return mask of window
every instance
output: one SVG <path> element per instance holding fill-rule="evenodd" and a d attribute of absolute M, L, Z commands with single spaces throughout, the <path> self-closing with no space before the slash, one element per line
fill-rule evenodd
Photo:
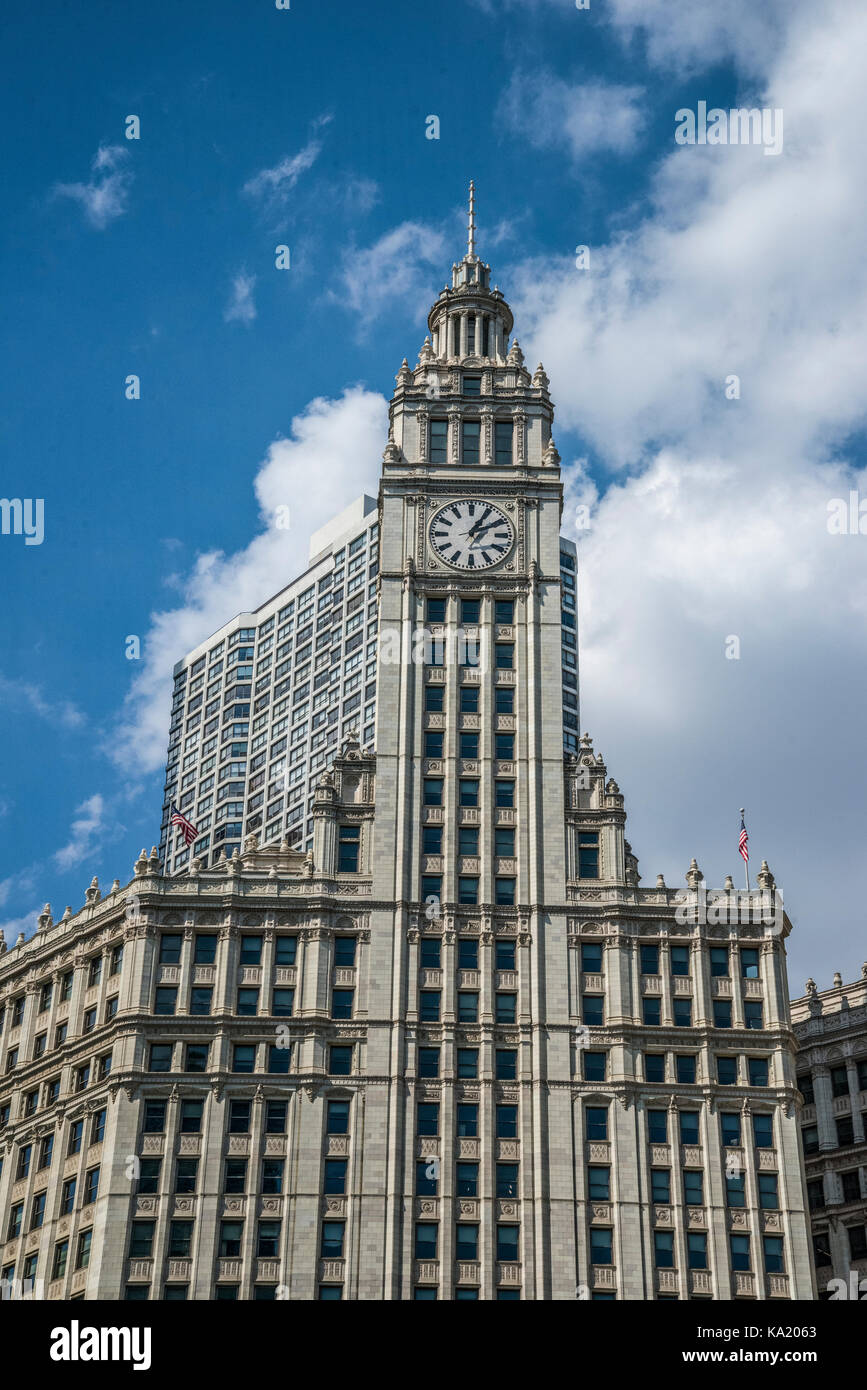
<path fill-rule="evenodd" d="M 673 1243 L 674 1233 L 670 1231 L 662 1231 L 656 1230 L 654 1234 L 654 1256 L 656 1268 L 674 1268 L 674 1252 Z"/>
<path fill-rule="evenodd" d="M 69 1240 L 64 1240 L 56 1243 L 54 1249 L 51 1278 L 55 1280 L 65 1276 L 67 1266 L 69 1249 Z"/>
<path fill-rule="evenodd" d="M 496 1134 L 498 1138 L 517 1138 L 518 1132 L 518 1106 L 511 1104 L 501 1104 L 496 1106 Z"/>
<path fill-rule="evenodd" d="M 513 781 L 498 779 L 494 783 L 495 791 L 495 806 L 499 808 L 508 807 L 514 807 L 514 789 L 515 785 Z"/>
<path fill-rule="evenodd" d="M 516 1023 L 516 1015 L 517 995 L 513 993 L 496 993 L 495 998 L 495 1019 L 496 1023 L 511 1024 Z M 600 1056 L 605 1054 L 594 1054 Z"/>
<path fill-rule="evenodd" d="M 186 1099 L 181 1101 L 180 1120 L 180 1133 L 200 1133 L 203 1113 L 203 1101 L 199 1099 Z M 163 1114 L 165 1109 L 165 1102 L 159 1102 L 163 1107 Z"/>
<path fill-rule="evenodd" d="M 517 1262 L 519 1255 L 519 1227 L 515 1225 L 497 1225 L 497 1242 L 496 1257 L 499 1262 Z"/>
<path fill-rule="evenodd" d="M 34 1195 L 31 1206 L 30 1230 L 40 1229 L 43 1225 L 45 1212 L 46 1192 L 43 1191 Z"/>
<path fill-rule="evenodd" d="M 688 976 L 690 972 L 690 948 L 687 946 L 678 945 L 670 947 L 670 953 L 671 973 L 675 976 Z"/>
<path fill-rule="evenodd" d="M 478 829 L 474 827 L 460 826 L 458 829 L 458 853 L 462 856 L 478 856 L 478 840 L 479 834 Z"/>
<path fill-rule="evenodd" d="M 428 712 L 442 712 L 444 708 L 444 686 L 430 684 L 425 687 L 425 710 Z"/>
<path fill-rule="evenodd" d="M 151 1258 L 155 1225 L 154 1221 L 146 1221 L 136 1220 L 131 1223 L 131 1230 L 129 1252 L 129 1258 Z"/>
<path fill-rule="evenodd" d="M 99 1180 L 100 1167 L 96 1167 L 86 1171 L 82 1199 L 84 1205 L 90 1205 L 97 1199 Z"/>
<path fill-rule="evenodd" d="M 258 1011 L 259 993 L 258 988 L 247 988 L 238 988 L 237 1005 L 236 1012 L 242 1016 L 255 1016 Z"/>
<path fill-rule="evenodd" d="M 239 1256 L 241 1252 L 241 1245 L 243 1230 L 243 1221 L 225 1220 L 220 1224 L 219 1255 L 225 1257 Z"/>
<path fill-rule="evenodd" d="M 648 1115 L 648 1136 L 649 1142 L 657 1144 L 664 1144 L 668 1143 L 667 1124 L 667 1112 L 663 1110 L 649 1110 Z"/>
<path fill-rule="evenodd" d="M 159 958 L 159 963 L 165 965 L 180 964 L 182 942 L 183 938 L 180 934 L 163 934 L 160 939 Z"/>
<path fill-rule="evenodd" d="M 436 1196 L 438 1189 L 438 1160 L 428 1158 L 424 1158 L 416 1161 L 415 1193 L 420 1196 Z"/>
<path fill-rule="evenodd" d="M 830 1250 L 829 1234 L 826 1232 L 822 1233 L 817 1233 L 813 1238 L 813 1246 L 814 1262 L 817 1268 L 830 1266 L 832 1262 Z"/>
<path fill-rule="evenodd" d="M 752 1057 L 747 1059 L 749 1082 L 750 1086 L 768 1086 L 768 1062 L 767 1058 L 758 1058 Z"/>
<path fill-rule="evenodd" d="M 847 1228 L 851 1257 L 852 1261 L 861 1261 L 867 1259 L 867 1229 L 862 1225 Z M 767 1253 L 766 1256 L 766 1267 L 770 1269 L 767 1263 Z M 782 1263 L 782 1251 L 780 1257 Z"/>
<path fill-rule="evenodd" d="M 457 1261 L 476 1261 L 479 1256 L 479 1228 L 476 1223 L 457 1223 L 455 1234 L 455 1253 Z"/>
<path fill-rule="evenodd" d="M 268 1045 L 268 1065 L 267 1069 L 269 1074 L 279 1074 L 284 1075 L 289 1073 L 291 1062 L 292 1048 L 282 1043 Z"/>
<path fill-rule="evenodd" d="M 494 710 L 497 715 L 514 715 L 514 689 L 510 687 L 505 687 L 497 686 L 494 692 Z"/>
<path fill-rule="evenodd" d="M 848 1071 L 846 1065 L 832 1067 L 830 1071 L 832 1094 L 834 1098 L 849 1096 Z"/>
<path fill-rule="evenodd" d="M 475 465 L 479 463 L 480 420 L 463 420 L 462 425 L 462 460 L 465 465 Z"/>
<path fill-rule="evenodd" d="M 738 1066 L 736 1057 L 717 1057 L 717 1079 L 719 1084 L 724 1085 L 736 1085 L 738 1080 Z"/>
<path fill-rule="evenodd" d="M 740 952 L 741 968 L 741 974 L 743 978 L 754 979 L 759 979 L 759 951 L 755 948 L 741 948 Z"/>
<path fill-rule="evenodd" d="M 498 624 L 511 625 L 514 620 L 514 600 L 498 600 L 494 601 L 494 622 Z"/>
<path fill-rule="evenodd" d="M 773 1173 L 759 1173 L 758 1178 L 759 1202 L 760 1208 L 764 1210 L 777 1210 L 779 1206 L 778 1193 L 778 1182 L 777 1175 Z"/>
<path fill-rule="evenodd" d="M 459 784 L 459 805 L 462 807 L 477 807 L 479 803 L 479 782 L 475 779 L 460 779 Z"/>
<path fill-rule="evenodd" d="M 478 1136 L 478 1103 L 460 1102 L 457 1106 L 457 1133 L 459 1137 L 473 1138 Z"/>
<path fill-rule="evenodd" d="M 443 755 L 443 742 L 444 736 L 441 731 L 435 731 L 427 730 L 424 734 L 424 757 L 430 759 L 440 759 Z"/>
<path fill-rule="evenodd" d="M 247 1100 L 234 1100 L 230 1102 L 228 1130 L 230 1134 L 235 1133 L 250 1133 L 251 1102 Z"/>
<path fill-rule="evenodd" d="M 604 1141 L 608 1139 L 608 1127 L 607 1120 L 608 1112 L 607 1107 L 595 1107 L 587 1106 L 585 1110 L 586 1136 L 588 1141 Z"/>
<path fill-rule="evenodd" d="M 447 464 L 448 423 L 447 419 L 431 419 L 430 424 L 430 459 L 432 464 Z"/>
<path fill-rule="evenodd" d="M 592 1227 L 590 1233 L 590 1262 L 594 1265 L 610 1265 L 612 1261 L 612 1229 Z"/>
<path fill-rule="evenodd" d="M 88 969 L 88 976 L 87 987 L 90 988 L 100 983 L 102 972 L 102 956 L 97 956 L 90 959 Z"/>
<path fill-rule="evenodd" d="M 750 1270 L 750 1238 L 746 1235 L 730 1235 L 730 1248 L 732 1271 L 746 1272 Z"/>
<path fill-rule="evenodd" d="M 696 1057 L 693 1055 L 677 1055 L 675 1060 L 677 1081 L 684 1084 L 691 1084 L 695 1083 L 696 1077 Z"/>
<path fill-rule="evenodd" d="M 194 964 L 199 965 L 210 965 L 216 962 L 217 943 L 218 939 L 216 934 L 197 933 L 195 938 L 194 955 Z"/>
<path fill-rule="evenodd" d="M 657 945 L 642 945 L 640 948 L 640 963 L 641 973 L 647 975 L 658 975 L 659 971 L 659 949 Z"/>
<path fill-rule="evenodd" d="M 458 967 L 463 970 L 478 970 L 478 938 L 461 938 L 458 943 Z"/>
<path fill-rule="evenodd" d="M 581 947 L 581 968 L 584 973 L 602 973 L 602 954 L 603 948 L 601 943 L 583 943 Z"/>
<path fill-rule="evenodd" d="M 352 1045 L 332 1045 L 329 1049 L 329 1073 L 333 1075 L 351 1075 L 353 1050 Z"/>
<path fill-rule="evenodd" d="M 474 1023 L 478 1021 L 478 1011 L 479 997 L 477 992 L 459 991 L 457 1000 L 458 1022 L 465 1023 Z M 439 995 L 437 995 L 437 1019 L 439 1016 Z"/>
<path fill-rule="evenodd" d="M 421 1136 L 436 1136 L 439 1131 L 439 1104 L 435 1102 L 420 1102 L 417 1107 L 416 1120 L 416 1133 Z M 336 1101 L 329 1104 L 337 1104 Z"/>
<path fill-rule="evenodd" d="M 256 1046 L 251 1044 L 235 1044 L 232 1051 L 232 1069 L 233 1073 L 249 1074 L 255 1070 L 256 1054 Z"/>
<path fill-rule="evenodd" d="M 419 1015 L 422 1022 L 438 1022 L 440 1018 L 441 991 L 423 990 L 420 993 L 420 1006 Z"/>
<path fill-rule="evenodd" d="M 478 758 L 479 737 L 477 733 L 469 732 L 461 732 L 459 735 L 459 756 L 465 760 L 473 760 Z M 433 756 L 441 756 L 441 754 Z"/>
<path fill-rule="evenodd" d="M 146 1100 L 144 1104 L 143 1133 L 164 1133 L 165 1125 L 166 1102 L 162 1100 Z"/>
<path fill-rule="evenodd" d="M 322 1224 L 321 1247 L 320 1254 L 323 1259 L 334 1259 L 343 1258 L 345 1225 L 344 1221 L 325 1220 Z"/>
<path fill-rule="evenodd" d="M 433 825 L 424 825 L 422 833 L 422 852 L 426 855 L 440 855 L 442 851 L 442 827 Z"/>
<path fill-rule="evenodd" d="M 837 1143 L 838 1147 L 846 1147 L 854 1144 L 854 1134 L 853 1121 L 851 1116 L 837 1118 L 836 1127 Z"/>
<path fill-rule="evenodd" d="M 276 1101 L 270 1100 L 266 1102 L 265 1123 L 265 1134 L 284 1134 L 286 1127 L 287 1105 L 286 1101 Z"/>
<path fill-rule="evenodd" d="M 688 1268 L 692 1269 L 705 1270 L 707 1266 L 707 1237 L 705 1233 L 688 1232 L 687 1239 Z"/>
<path fill-rule="evenodd" d="M 824 1185 L 822 1180 L 818 1179 L 807 1183 L 808 1204 L 811 1211 L 818 1211 L 825 1209 Z M 847 1200 L 845 1193 L 845 1183 L 844 1186 L 844 1200 Z"/>
<path fill-rule="evenodd" d="M 604 1025 L 604 996 L 597 994 L 583 994 L 582 999 L 582 1019 L 587 1026 L 600 1027 Z"/>
<path fill-rule="evenodd" d="M 671 1196 L 670 1191 L 670 1169 L 653 1168 L 651 1172 L 651 1200 L 655 1203 L 670 1205 Z"/>
<path fill-rule="evenodd" d="M 499 1080 L 517 1080 L 517 1061 L 518 1055 L 517 1050 L 497 1048 L 495 1052 L 495 1077 Z"/>
<path fill-rule="evenodd" d="M 478 1077 L 478 1049 L 470 1048 L 458 1048 L 457 1053 L 457 1076 L 462 1079 L 474 1079 Z"/>
<path fill-rule="evenodd" d="M 190 1001 L 190 1014 L 196 1016 L 205 1016 L 210 1014 L 213 990 L 209 987 L 193 986 L 191 990 Z"/>
<path fill-rule="evenodd" d="M 744 1004 L 744 1019 L 745 1027 L 752 1029 L 763 1029 L 763 1006 L 762 1001 L 754 1000 L 747 1000 Z"/>
<path fill-rule="evenodd" d="M 182 1220 L 172 1220 L 169 1224 L 169 1234 L 168 1253 L 170 1257 L 179 1258 L 186 1258 L 190 1256 L 193 1228 L 193 1221 L 184 1219 Z"/>
<path fill-rule="evenodd" d="M 729 952 L 727 947 L 711 947 L 710 954 L 711 977 L 729 977 Z"/>
<path fill-rule="evenodd" d="M 461 623 L 465 625 L 475 625 L 479 623 L 480 619 L 480 599 L 461 599 L 460 610 Z"/>
<path fill-rule="evenodd" d="M 7 1234 L 7 1239 L 10 1240 L 17 1238 L 21 1233 L 23 1221 L 23 1203 L 17 1203 L 10 1208 L 10 1213 Z"/>
<path fill-rule="evenodd" d="M 803 1096 L 806 1105 L 811 1105 L 815 1103 L 812 1073 L 797 1076 L 797 1085 Z"/>
<path fill-rule="evenodd" d="M 713 999 L 713 1019 L 715 1028 L 725 1028 L 727 1029 L 732 1027 L 732 1008 L 731 1001 L 726 999 Z"/>
<path fill-rule="evenodd" d="M 439 778 L 425 778 L 423 785 L 423 804 L 426 806 L 442 806 L 443 802 L 443 780 Z"/>
<path fill-rule="evenodd" d="M 860 1190 L 859 1171 L 856 1169 L 841 1174 L 841 1180 L 843 1201 L 847 1203 L 860 1200 Z"/>
<path fill-rule="evenodd" d="M 703 1170 L 688 1169 L 683 1171 L 684 1199 L 688 1205 L 702 1205 L 704 1201 L 703 1186 Z"/>
<path fill-rule="evenodd" d="M 478 885 L 479 881 L 477 877 L 469 876 L 460 876 L 458 879 L 458 901 L 463 904 L 474 905 L 478 903 Z"/>
<path fill-rule="evenodd" d="M 74 1176 L 64 1181 L 61 1194 L 61 1206 L 60 1215 L 70 1215 L 75 1207 L 77 1180 Z M 144 1161 L 142 1161 L 142 1168 L 144 1168 Z M 159 1160 L 155 1161 L 159 1164 Z"/>
<path fill-rule="evenodd" d="M 700 1143 L 699 1132 L 699 1112 L 687 1111 L 681 1111 L 679 1115 L 680 1125 L 680 1142 L 684 1145 L 696 1145 Z"/>
<path fill-rule="evenodd" d="M 88 1229 L 80 1233 L 78 1238 L 75 1269 L 77 1270 L 85 1269 L 89 1266 L 92 1243 L 92 1230 Z M 133 1223 L 134 1226 L 138 1223 Z"/>
<path fill-rule="evenodd" d="M 357 937 L 353 936 L 343 935 L 335 937 L 334 944 L 334 965 L 342 968 L 353 967 L 355 963 L 357 942 Z"/>
<path fill-rule="evenodd" d="M 516 943 L 512 940 L 497 939 L 495 943 L 495 968 L 499 971 L 514 971 L 516 967 Z"/>
<path fill-rule="evenodd" d="M 338 842 L 338 872 L 346 872 L 357 873 L 359 866 L 360 834 L 360 826 L 341 825 L 339 829 Z"/>
<path fill-rule="evenodd" d="M 514 905 L 515 901 L 516 887 L 516 880 L 511 877 L 495 877 L 495 903 L 498 905 Z"/>
<path fill-rule="evenodd" d="M 773 1147 L 773 1116 L 769 1114 L 753 1114 L 753 1129 L 754 1143 L 757 1148 L 768 1148 Z"/>
<path fill-rule="evenodd" d="M 80 1152 L 82 1143 L 83 1133 L 83 1120 L 76 1120 L 70 1126 L 67 1153 L 67 1157 Z"/>
<path fill-rule="evenodd" d="M 240 960 L 241 966 L 261 966 L 263 938 L 257 935 L 245 935 L 241 937 Z"/>
<path fill-rule="evenodd" d="M 297 950 L 297 937 L 286 935 L 277 935 L 275 943 L 275 965 L 281 967 L 288 967 L 296 964 Z"/>
<path fill-rule="evenodd" d="M 478 1193 L 478 1176 L 479 1164 L 474 1162 L 457 1162 L 456 1167 L 456 1194 L 461 1197 L 476 1197 Z"/>
<path fill-rule="evenodd" d="M 742 1170 L 737 1173 L 726 1174 L 726 1193 L 728 1206 L 734 1208 L 743 1208 L 746 1204 L 745 1181 L 745 1175 Z"/>
<path fill-rule="evenodd" d="M 175 1184 L 175 1193 L 188 1195 L 195 1193 L 197 1184 L 198 1158 L 178 1158 L 176 1163 Z"/>
<path fill-rule="evenodd" d="M 494 661 L 495 669 L 513 669 L 514 665 L 514 643 L 509 643 L 497 642 L 494 647 L 495 663 Z"/>
<path fill-rule="evenodd" d="M 650 1053 L 646 1053 L 644 1059 L 645 1081 L 657 1083 L 665 1081 L 665 1054 Z"/>
<path fill-rule="evenodd" d="M 294 989 L 277 987 L 273 990 L 272 1003 L 272 1015 L 280 1017 L 287 1017 L 292 1015 L 294 1002 Z"/>
<path fill-rule="evenodd" d="M 692 1003 L 691 999 L 681 999 L 675 998 L 673 1002 L 673 1011 L 674 1025 L 677 1027 L 690 1027 L 692 1022 Z"/>
<path fill-rule="evenodd" d="M 419 1047 L 418 1052 L 418 1075 L 423 1078 L 435 1078 L 439 1076 L 439 1048 L 433 1047 Z"/>
<path fill-rule="evenodd" d="M 446 598 L 428 598 L 426 608 L 428 622 L 437 623 L 441 623 L 446 621 Z"/>
<path fill-rule="evenodd" d="M 818 1127 L 814 1126 L 805 1126 L 801 1131 L 803 1148 L 805 1155 L 817 1153 L 819 1149 Z"/>
<path fill-rule="evenodd" d="M 465 376 L 463 379 L 463 390 L 465 395 L 478 397 L 481 393 L 481 378 L 477 376 Z M 469 346 L 469 351 L 473 352 L 473 346 Z M 470 328 L 471 332 L 474 325 Z"/>
<path fill-rule="evenodd" d="M 661 999 L 657 996 L 644 996 L 642 999 L 642 1017 L 643 1023 L 647 1026 L 659 1026 L 661 1022 Z"/>
<path fill-rule="evenodd" d="M 247 1159 L 243 1158 L 239 1159 L 227 1158 L 225 1162 L 224 1183 L 224 1193 L 231 1195 L 244 1194 L 246 1187 Z"/>
<path fill-rule="evenodd" d="M 157 988 L 155 994 L 154 1013 L 158 1015 L 175 1015 L 178 988 L 162 986 Z"/>
<path fill-rule="evenodd" d="M 258 1224 L 256 1251 L 257 1256 L 261 1258 L 273 1258 L 278 1257 L 281 1225 L 280 1221 L 262 1220 Z"/>
<path fill-rule="evenodd" d="M 610 1201 L 610 1167 L 590 1166 L 588 1170 L 588 1197 L 590 1201 Z M 514 1194 L 501 1194 L 505 1195 L 516 1195 Z"/>
<path fill-rule="evenodd" d="M 599 837 L 597 832 L 578 832 L 578 878 L 599 878 Z"/>
<path fill-rule="evenodd" d="M 416 1223 L 415 1230 L 414 1253 L 417 1260 L 431 1261 L 437 1259 L 437 1245 L 438 1225 L 431 1223 Z"/>

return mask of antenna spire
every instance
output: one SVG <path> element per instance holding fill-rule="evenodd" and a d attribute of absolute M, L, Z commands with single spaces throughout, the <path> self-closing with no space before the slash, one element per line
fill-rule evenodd
<path fill-rule="evenodd" d="M 475 204 L 474 181 L 471 181 L 469 187 L 469 203 L 468 236 L 467 254 L 469 258 L 475 255 L 475 232 L 476 228 L 475 215 Z"/>

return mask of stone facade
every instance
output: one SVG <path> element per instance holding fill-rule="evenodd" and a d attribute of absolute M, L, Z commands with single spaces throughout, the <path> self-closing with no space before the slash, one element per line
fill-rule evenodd
<path fill-rule="evenodd" d="M 867 1030 L 867 962 L 859 980 L 844 985 L 838 973 L 831 988 L 819 991 L 813 979 L 807 982 L 807 994 L 791 1003 L 791 1014 L 799 1048 L 797 1063 L 798 1083 L 805 1100 L 801 1121 L 809 1205 L 812 1218 L 814 1259 L 820 1297 L 863 1297 L 867 1292 Z M 860 1295 L 853 1292 L 860 1284 Z"/>
<path fill-rule="evenodd" d="M 468 249 L 432 310 L 417 368 L 398 372 L 378 501 L 376 752 L 351 735 L 312 791 L 310 853 L 255 832 L 230 856 L 168 865 L 142 855 L 131 884 L 102 898 L 95 883 L 81 912 L 51 921 L 0 959 L 0 1147 L 0 1273 L 6 1282 L 43 1278 L 49 1297 L 535 1300 L 697 1298 L 794 1299 L 813 1296 L 785 957 L 788 917 L 761 920 L 761 904 L 726 888 L 708 895 L 693 859 L 684 889 L 643 888 L 626 832 L 624 798 L 589 738 L 569 732 L 577 715 L 573 546 L 561 539 L 562 488 L 546 372 L 525 370 L 508 306 L 475 252 L 472 211 Z M 181 700 L 173 736 L 178 747 L 196 713 Z M 758 885 L 770 896 L 774 879 L 764 865 Z"/>

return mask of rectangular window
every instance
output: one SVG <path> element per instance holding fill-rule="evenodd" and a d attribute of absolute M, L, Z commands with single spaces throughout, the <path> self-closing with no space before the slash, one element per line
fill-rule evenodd
<path fill-rule="evenodd" d="M 232 1071 L 237 1074 L 249 1074 L 255 1070 L 256 1052 L 255 1044 L 237 1044 L 233 1046 Z"/>
<path fill-rule="evenodd" d="M 679 1115 L 680 1141 L 682 1145 L 696 1145 L 700 1142 L 699 1137 L 699 1112 L 687 1111 L 680 1111 Z"/>
<path fill-rule="evenodd" d="M 515 902 L 516 892 L 516 879 L 509 877 L 495 877 L 494 898 L 495 904 L 512 906 Z"/>
<path fill-rule="evenodd" d="M 472 1048 L 457 1048 L 457 1074 L 460 1079 L 476 1079 L 478 1075 L 478 1049 Z"/>
<path fill-rule="evenodd" d="M 347 1168 L 348 1164 L 346 1159 L 326 1159 L 324 1163 L 324 1185 L 323 1190 L 326 1195 L 345 1195 Z"/>
<path fill-rule="evenodd" d="M 444 419 L 431 419 L 430 424 L 430 460 L 432 464 L 447 464 L 448 427 L 448 421 Z"/>
<path fill-rule="evenodd" d="M 597 832 L 578 832 L 578 878 L 599 878 L 599 837 Z"/>
<path fill-rule="evenodd" d="M 655 1203 L 670 1205 L 671 1196 L 670 1189 L 670 1170 L 654 1168 L 651 1172 L 651 1200 Z"/>
<path fill-rule="evenodd" d="M 420 1102 L 417 1107 L 416 1122 L 416 1133 L 421 1136 L 436 1136 L 439 1132 L 439 1104 L 435 1102 Z"/>
<path fill-rule="evenodd" d="M 659 949 L 657 945 L 642 945 L 640 948 L 640 963 L 641 973 L 645 975 L 658 975 L 659 971 Z"/>
<path fill-rule="evenodd" d="M 458 877 L 458 900 L 460 904 L 475 905 L 478 901 L 478 887 L 479 881 L 477 877 L 465 876 Z"/>
<path fill-rule="evenodd" d="M 498 780 L 495 781 L 495 806 L 499 808 L 502 807 L 514 807 L 514 781 Z"/>
<path fill-rule="evenodd" d="M 275 965 L 279 967 L 288 967 L 296 964 L 297 952 L 297 936 L 280 934 L 275 939 Z"/>
<path fill-rule="evenodd" d="M 355 963 L 357 943 L 357 936 L 339 935 L 334 938 L 334 965 L 343 968 L 353 967 Z"/>
<path fill-rule="evenodd" d="M 328 1070 L 331 1075 L 350 1075 L 352 1070 L 352 1058 L 353 1050 L 352 1045 L 332 1045 L 329 1049 L 329 1061 Z"/>
<path fill-rule="evenodd" d="M 200 1099 L 189 1099 L 181 1101 L 180 1124 L 180 1133 L 201 1133 L 201 1128 L 204 1102 Z M 165 1103 L 161 1101 L 164 1115 Z"/>
<path fill-rule="evenodd" d="M 711 977 L 729 977 L 729 952 L 727 947 L 712 947 L 710 951 Z"/>
<path fill-rule="evenodd" d="M 586 1136 L 588 1141 L 604 1141 L 608 1139 L 608 1112 L 607 1107 L 593 1107 L 589 1106 L 585 1108 Z"/>
<path fill-rule="evenodd" d="M 674 1268 L 673 1232 L 656 1230 L 654 1234 L 654 1255 L 656 1268 Z"/>
<path fill-rule="evenodd" d="M 443 802 L 443 780 L 436 778 L 425 778 L 423 785 L 423 804 L 426 806 L 442 806 Z"/>
<path fill-rule="evenodd" d="M 690 972 L 690 948 L 686 946 L 671 946 L 670 951 L 671 973 L 675 976 L 688 976 Z"/>
<path fill-rule="evenodd" d="M 692 1003 L 691 999 L 676 999 L 673 1002 L 673 1009 L 674 1025 L 677 1027 L 690 1027 L 692 1023 Z"/>
<path fill-rule="evenodd" d="M 477 1103 L 459 1102 L 457 1106 L 457 1133 L 459 1137 L 474 1138 L 478 1136 L 478 1114 L 479 1108 Z"/>
<path fill-rule="evenodd" d="M 180 963 L 182 942 L 183 938 L 180 934 L 163 934 L 160 939 L 159 964 L 171 965 Z"/>
<path fill-rule="evenodd" d="M 732 1028 L 732 1008 L 731 1001 L 726 999 L 713 999 L 713 1019 L 715 1028 Z"/>
<path fill-rule="evenodd" d="M 503 421 L 497 420 L 495 424 L 495 464 L 499 467 L 508 467 L 512 465 L 513 445 L 513 426 L 512 421 Z M 501 621 L 511 621 L 509 620 L 497 620 Z"/>
<path fill-rule="evenodd" d="M 421 1078 L 435 1078 L 439 1076 L 439 1060 L 440 1052 L 438 1047 L 419 1047 L 418 1052 L 418 1073 Z"/>
<path fill-rule="evenodd" d="M 478 1197 L 478 1178 L 479 1164 L 474 1162 L 457 1162 L 456 1167 L 456 1194 L 460 1197 Z"/>
<path fill-rule="evenodd" d="M 733 1057 L 717 1057 L 717 1080 L 720 1085 L 736 1085 L 738 1081 L 738 1069 L 737 1058 Z"/>
<path fill-rule="evenodd" d="M 749 1081 L 750 1086 L 768 1086 L 768 1058 L 747 1058 Z"/>
<path fill-rule="evenodd" d="M 677 1055 L 675 1061 L 677 1081 L 682 1084 L 694 1084 L 696 1079 L 696 1057 L 693 1055 Z"/>
<path fill-rule="evenodd" d="M 443 831 L 441 826 L 431 825 L 424 825 L 422 833 L 422 852 L 426 855 L 440 855 L 442 851 L 442 837 Z"/>
<path fill-rule="evenodd" d="M 684 1199 L 687 1204 L 694 1205 L 702 1205 L 704 1201 L 703 1186 L 703 1170 L 688 1169 L 683 1172 L 684 1194 Z"/>
<path fill-rule="evenodd" d="M 644 1072 L 646 1081 L 656 1083 L 665 1081 L 665 1054 L 650 1053 L 646 1053 L 644 1059 Z"/>
<path fill-rule="evenodd" d="M 650 1026 L 659 1026 L 661 1022 L 661 999 L 657 996 L 644 996 L 642 999 L 642 1020 L 645 1025 Z"/>
<path fill-rule="evenodd" d="M 212 1001 L 213 990 L 209 987 L 195 987 L 191 988 L 190 1003 L 190 1015 L 205 1016 L 210 1014 Z"/>
<path fill-rule="evenodd" d="M 339 829 L 338 842 L 338 872 L 357 873 L 359 868 L 360 833 L 360 826 L 341 825 Z"/>
<path fill-rule="evenodd" d="M 458 996 L 458 1023 L 476 1023 L 478 1019 L 479 994 L 475 992 L 459 991 Z"/>
<path fill-rule="evenodd" d="M 480 429 L 480 420 L 463 420 L 462 425 L 462 462 L 466 465 L 477 465 L 479 461 Z"/>
<path fill-rule="evenodd" d="M 610 1167 L 588 1166 L 588 1197 L 590 1201 L 602 1201 L 606 1202 L 610 1200 Z"/>

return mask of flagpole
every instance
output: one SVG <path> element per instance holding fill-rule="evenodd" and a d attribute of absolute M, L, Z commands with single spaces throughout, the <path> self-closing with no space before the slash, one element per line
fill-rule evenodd
<path fill-rule="evenodd" d="M 749 877 L 748 860 L 744 859 L 745 880 L 748 894 L 750 890 Z M 745 814 L 745 808 L 740 808 L 740 812 L 742 821 Z"/>

